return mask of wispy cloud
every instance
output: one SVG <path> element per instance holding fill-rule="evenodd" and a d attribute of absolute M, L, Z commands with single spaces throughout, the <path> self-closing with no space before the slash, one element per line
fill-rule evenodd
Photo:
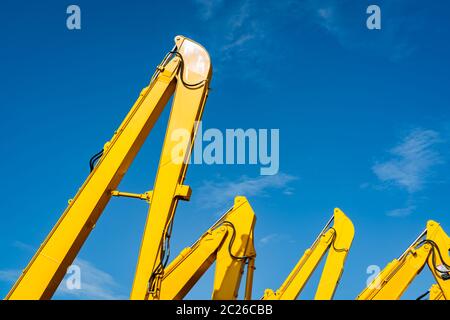
<path fill-rule="evenodd" d="M 345 28 L 341 28 L 337 20 L 338 15 L 337 14 L 337 8 L 333 5 L 325 7 L 319 7 L 315 10 L 315 14 L 317 18 L 318 23 L 324 28 L 340 38 L 344 36 L 343 32 L 344 32 Z"/>
<path fill-rule="evenodd" d="M 18 279 L 21 274 L 22 270 L 20 269 L 2 269 L 4 270 L 0 270 L 0 281 L 9 283 L 13 283 Z M 16 241 L 12 243 L 12 246 L 19 249 L 23 251 L 32 252 L 34 251 L 32 246 L 29 245 L 20 241 Z"/>
<path fill-rule="evenodd" d="M 216 181 L 204 181 L 202 185 L 199 187 L 197 192 L 200 196 L 197 200 L 199 205 L 204 208 L 222 208 L 230 206 L 233 202 L 234 197 L 239 195 L 248 197 L 255 196 L 268 196 L 267 190 L 281 190 L 289 194 L 293 194 L 293 189 L 289 187 L 289 183 L 297 179 L 297 177 L 282 173 L 279 174 L 271 176 L 261 176 L 254 178 L 250 178 L 243 176 L 235 181 L 224 180 Z"/>
<path fill-rule="evenodd" d="M 5 270 L 0 270 L 0 281 L 5 282 L 12 283 L 17 280 L 21 273 L 21 270 L 15 269 L 7 269 Z"/>
<path fill-rule="evenodd" d="M 292 243 L 294 241 L 290 235 L 277 233 L 271 233 L 261 238 L 258 242 L 261 246 L 265 246 L 273 243 L 286 242 Z"/>
<path fill-rule="evenodd" d="M 95 267 L 91 262 L 83 259 L 76 259 L 73 264 L 79 266 L 81 273 L 81 289 L 69 289 L 66 284 L 66 280 L 63 280 L 55 294 L 56 297 L 60 296 L 65 298 L 72 297 L 78 299 L 109 300 L 128 299 L 125 295 L 116 292 L 120 291 L 120 287 L 111 275 L 108 273 Z"/>
<path fill-rule="evenodd" d="M 416 51 L 416 38 L 424 17 L 418 12 L 410 12 L 407 16 L 399 12 L 404 9 L 403 1 L 398 1 L 394 3 L 384 3 L 381 6 L 381 12 L 382 29 L 377 31 L 368 31 L 365 25 L 368 16 L 365 10 L 368 5 L 361 4 L 355 5 L 352 1 L 330 0 L 321 1 L 307 0 L 303 4 L 308 14 L 312 21 L 319 25 L 332 35 L 342 47 L 348 50 L 364 51 L 368 53 L 387 57 L 391 61 L 396 62 L 408 57 Z M 391 15 L 384 15 L 383 13 L 389 11 Z"/>
<path fill-rule="evenodd" d="M 28 244 L 21 241 L 14 241 L 12 245 L 16 248 L 23 250 L 23 251 L 32 252 L 36 251 L 36 248 Z"/>
<path fill-rule="evenodd" d="M 265 29 L 260 23 L 260 17 L 257 13 L 257 8 L 253 2 L 249 0 L 244 0 L 235 8 L 228 19 L 227 24 L 229 26 L 227 34 L 225 36 L 225 40 L 220 50 L 221 52 L 221 60 L 224 61 L 232 59 L 238 55 L 243 58 L 252 57 L 255 48 L 254 44 L 265 37 Z"/>
<path fill-rule="evenodd" d="M 252 34 L 242 34 L 237 37 L 232 37 L 231 41 L 227 42 L 222 48 L 222 49 L 225 53 L 229 53 L 230 50 L 234 50 L 234 49 L 242 47 L 246 43 L 251 40 L 255 38 L 256 37 Z"/>
<path fill-rule="evenodd" d="M 200 16 L 210 37 L 208 46 L 214 59 L 216 80 L 223 74 L 235 77 L 235 70 L 244 67 L 246 71 L 239 75 L 265 87 L 270 88 L 270 67 L 278 64 L 291 54 L 286 39 L 286 34 L 292 33 L 292 41 L 302 41 L 302 36 L 322 30 L 327 33 L 343 48 L 349 51 L 355 51 L 371 56 L 380 56 L 393 61 L 399 61 L 409 56 L 415 51 L 418 44 L 416 35 L 424 36 L 422 27 L 424 18 L 420 12 L 410 11 L 406 16 L 403 11 L 407 0 L 396 1 L 395 4 L 385 3 L 381 6 L 382 12 L 382 30 L 370 31 L 366 28 L 366 11 L 368 4 L 361 3 L 357 4 L 348 0 L 325 0 L 321 1 L 309 0 L 298 1 L 294 0 L 279 1 L 275 0 L 266 0 L 263 5 L 259 1 L 245 0 L 234 2 L 219 0 L 193 0 L 198 8 Z M 392 14 L 384 14 L 385 10 Z"/>
<path fill-rule="evenodd" d="M 432 172 L 432 168 L 443 161 L 439 153 L 435 147 L 441 140 L 438 133 L 432 130 L 415 129 L 402 140 L 400 144 L 390 150 L 391 158 L 383 162 L 376 163 L 371 169 L 382 182 L 393 184 L 404 189 L 409 193 L 413 193 L 422 189 L 427 182 L 428 178 Z"/>
<path fill-rule="evenodd" d="M 280 48 L 277 33 L 290 26 L 291 17 L 287 20 L 286 16 L 298 18 L 291 8 L 299 7 L 293 0 L 284 1 L 268 0 L 263 3 L 253 0 L 243 0 L 232 2 L 226 2 L 217 6 L 220 10 L 220 14 L 216 14 L 206 22 L 208 33 L 212 35 L 209 46 L 214 60 L 216 79 L 221 75 L 236 77 L 235 71 L 245 67 L 245 72 L 240 72 L 240 77 L 266 87 L 269 85 L 266 73 L 268 67 L 280 62 L 283 58 L 284 52 L 276 48 Z M 231 69 L 229 63 L 233 65 Z"/>
<path fill-rule="evenodd" d="M 402 208 L 391 210 L 386 213 L 387 216 L 396 217 L 403 217 L 411 215 L 415 210 L 417 206 L 411 205 L 404 208 Z"/>
<path fill-rule="evenodd" d="M 81 276 L 81 289 L 69 289 L 66 284 L 67 276 L 63 280 L 55 293 L 55 298 L 64 298 L 87 299 L 108 300 L 127 299 L 127 296 L 120 293 L 121 289 L 119 285 L 110 274 L 96 267 L 90 262 L 80 258 L 76 258 L 73 264 L 80 268 Z M 22 271 L 21 269 L 6 269 L 4 270 L 0 270 L 0 281 L 12 283 L 18 279 Z M 37 248 L 21 241 L 15 241 L 12 245 L 21 250 L 28 252 L 35 252 Z"/>
<path fill-rule="evenodd" d="M 220 8 L 223 4 L 223 0 L 195 0 L 195 2 L 198 6 L 200 9 L 200 15 L 202 19 L 207 20 L 211 19 L 214 15 Z"/>

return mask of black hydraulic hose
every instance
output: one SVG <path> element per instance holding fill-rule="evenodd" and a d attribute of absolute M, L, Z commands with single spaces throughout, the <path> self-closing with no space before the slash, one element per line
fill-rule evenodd
<path fill-rule="evenodd" d="M 89 162 L 90 170 L 91 173 L 94 170 L 96 162 L 100 159 L 103 154 L 104 150 L 102 149 L 101 151 L 92 156 Z"/>

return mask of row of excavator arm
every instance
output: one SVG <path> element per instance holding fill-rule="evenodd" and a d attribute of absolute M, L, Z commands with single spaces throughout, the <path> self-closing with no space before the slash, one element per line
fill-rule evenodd
<path fill-rule="evenodd" d="M 182 299 L 191 289 L 212 263 L 216 262 L 212 299 L 224 300 L 232 300 L 237 298 L 240 284 L 245 265 L 247 265 L 247 276 L 245 294 L 245 300 L 251 299 L 254 264 L 256 254 L 253 242 L 253 235 L 256 218 L 250 205 L 245 197 L 236 197 L 234 206 L 226 213 L 190 247 L 184 249 L 165 270 L 161 285 L 160 299 Z M 335 209 L 334 215 L 319 234 L 311 247 L 307 249 L 293 270 L 279 289 L 275 292 L 267 288 L 262 300 L 293 300 L 297 298 L 327 251 L 329 251 L 316 294 L 315 299 L 326 300 L 332 299 L 342 274 L 345 261 L 353 240 L 354 228 L 350 219 L 339 209 Z"/>
<path fill-rule="evenodd" d="M 47 299 L 51 298 L 112 196 L 137 198 L 146 201 L 150 204 L 130 296 L 133 299 L 183 299 L 215 261 L 214 285 L 212 291 L 212 299 L 237 299 L 242 276 L 247 265 L 245 299 L 251 299 L 256 253 L 254 245 L 254 230 L 256 217 L 247 199 L 241 196 L 237 196 L 233 206 L 191 246 L 186 248 L 169 265 L 167 251 L 176 210 L 179 200 L 190 200 L 191 190 L 184 182 L 191 152 L 208 93 L 212 72 L 211 62 L 207 52 L 200 44 L 181 36 L 176 36 L 174 49 L 168 53 L 120 126 L 98 155 L 96 165 L 91 161 L 92 171 L 36 253 L 8 294 L 5 299 Z M 427 264 L 437 283 L 430 288 L 430 300 L 450 299 L 450 261 L 448 255 L 450 240 L 437 222 L 429 221 L 426 229 L 398 259 L 393 260 L 357 298 L 362 300 L 375 299 L 399 299 L 414 278 Z M 305 252 L 278 290 L 266 289 L 262 300 L 296 300 L 328 251 L 314 299 L 326 300 L 332 299 L 339 283 L 354 236 L 354 227 L 351 221 L 341 210 L 336 208 L 332 217 L 309 248 Z M 153 190 L 138 194 L 117 190 L 121 180 L 168 102 L 173 97 L 172 106 Z"/>
<path fill-rule="evenodd" d="M 235 232 L 244 239 L 252 239 L 248 243 L 244 242 L 238 245 L 244 253 L 242 262 L 234 261 L 242 275 L 244 264 L 248 263 L 247 281 L 245 299 L 250 299 L 254 264 L 256 254 L 253 244 L 253 223 L 251 230 L 245 222 L 254 219 L 254 214 L 247 200 L 243 197 L 237 197 L 234 206 L 192 246 L 184 250 L 167 268 L 161 290 L 166 293 L 161 295 L 161 299 L 179 299 L 184 297 L 216 258 L 217 262 L 212 299 L 236 299 L 241 277 L 228 279 L 239 279 L 231 282 L 223 281 L 226 277 L 219 270 L 224 266 L 228 266 L 221 270 L 226 270 L 236 257 L 225 249 L 230 240 L 226 238 L 227 230 L 227 222 L 238 218 L 246 227 L 238 230 L 247 230 L 247 233 Z M 429 221 L 426 229 L 408 248 L 398 259 L 394 259 L 361 293 L 356 299 L 361 300 L 398 300 L 427 264 L 437 283 L 429 289 L 430 300 L 448 300 L 450 293 L 450 271 L 448 253 L 450 247 L 450 239 L 437 222 Z M 344 269 L 344 265 L 354 237 L 354 227 L 351 221 L 340 209 L 336 208 L 333 215 L 311 246 L 305 252 L 279 289 L 275 291 L 267 288 L 261 300 L 295 300 L 302 292 L 305 286 L 327 252 L 327 256 L 317 288 L 314 299 L 319 300 L 327 300 L 332 299 Z M 195 251 L 203 252 L 204 258 L 194 257 Z M 219 256 L 218 252 L 224 252 L 225 256 Z M 199 263 L 207 262 L 199 268 Z M 228 263 L 219 263 L 223 259 Z M 184 290 L 178 290 L 182 285 Z M 225 242 L 220 244 L 225 237 Z M 197 263 L 191 264 L 191 260 Z"/>

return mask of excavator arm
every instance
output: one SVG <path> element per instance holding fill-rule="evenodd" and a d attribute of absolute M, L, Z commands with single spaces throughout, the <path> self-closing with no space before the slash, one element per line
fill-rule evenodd
<path fill-rule="evenodd" d="M 351 221 L 340 209 L 336 208 L 333 216 L 328 222 L 311 247 L 307 249 L 295 267 L 280 288 L 275 293 L 273 290 L 267 289 L 262 300 L 296 300 L 325 254 L 329 250 L 325 264 L 315 296 L 316 300 L 327 300 L 332 299 L 342 274 L 345 261 L 352 243 L 354 235 L 354 228 Z M 334 220 L 334 226 L 330 225 Z"/>
<path fill-rule="evenodd" d="M 181 36 L 176 36 L 174 49 L 167 55 L 157 69 L 148 86 L 142 90 L 136 102 L 110 141 L 106 143 L 97 164 L 64 212 L 5 299 L 47 299 L 51 298 L 97 221 L 110 199 L 112 195 L 130 196 L 145 199 L 151 203 L 142 241 L 131 297 L 135 299 L 144 299 L 149 293 L 149 280 L 153 274 L 158 273 L 161 263 L 163 246 L 170 230 L 178 200 L 188 200 L 191 192 L 188 186 L 183 185 L 186 173 L 188 161 L 197 129 L 197 123 L 201 118 L 208 92 L 208 87 L 212 72 L 209 55 L 205 49 L 194 41 Z M 116 190 L 120 182 L 170 98 L 175 95 L 153 191 L 140 195 L 122 193 Z M 188 137 L 181 141 L 181 133 Z"/>
<path fill-rule="evenodd" d="M 434 284 L 430 287 L 429 292 L 429 300 L 446 300 L 446 297 L 444 297 L 443 293 L 439 285 L 438 284 Z"/>
<path fill-rule="evenodd" d="M 450 299 L 450 259 L 448 254 L 450 247 L 450 239 L 437 222 L 429 220 L 426 228 L 399 258 L 392 261 L 382 271 L 357 298 L 359 300 L 396 300 L 400 298 L 413 280 L 423 269 L 427 265 L 432 273 L 441 291 L 442 295 L 445 299 Z"/>
<path fill-rule="evenodd" d="M 163 300 L 182 299 L 187 294 L 212 264 L 216 262 L 214 281 L 214 287 L 212 295 L 212 300 L 231 300 L 236 299 L 245 265 L 248 264 L 247 276 L 246 299 L 251 299 L 251 285 L 255 259 L 256 255 L 253 242 L 253 233 L 256 217 L 250 205 L 245 197 L 236 197 L 233 207 L 227 212 L 206 232 L 190 247 L 186 248 L 166 267 L 161 283 L 161 292 L 156 296 Z M 150 300 L 155 296 L 149 296 Z"/>

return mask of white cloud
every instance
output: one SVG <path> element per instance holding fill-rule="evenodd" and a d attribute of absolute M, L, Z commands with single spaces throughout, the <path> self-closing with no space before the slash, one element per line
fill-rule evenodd
<path fill-rule="evenodd" d="M 258 17 L 255 14 L 255 9 L 251 4 L 249 0 L 244 0 L 240 4 L 234 12 L 228 19 L 229 30 L 225 40 L 221 48 L 222 58 L 224 60 L 231 59 L 233 55 L 238 53 L 242 56 L 243 52 L 247 55 L 253 52 L 250 42 L 262 37 L 264 33 L 259 23 Z"/>
<path fill-rule="evenodd" d="M 292 25 L 288 22 L 293 19 L 300 20 L 301 4 L 294 0 L 279 1 L 275 0 L 269 0 L 262 2 L 251 0 L 246 0 L 231 2 L 222 1 L 215 5 L 210 4 L 210 1 L 193 0 L 198 4 L 205 2 L 202 6 L 202 17 L 208 17 L 205 28 L 211 36 L 209 47 L 211 56 L 215 57 L 214 61 L 216 80 L 220 74 L 226 74 L 235 78 L 234 69 L 245 68 L 246 72 L 241 73 L 240 76 L 265 87 L 269 87 L 266 71 L 268 66 L 272 66 L 280 63 L 286 53 L 280 50 L 278 32 Z M 233 63 L 233 68 L 226 67 L 229 63 Z M 273 54 L 263 54 L 271 51 Z M 209 11 L 208 7 L 215 8 Z"/>
<path fill-rule="evenodd" d="M 0 270 L 0 281 L 11 283 L 15 282 L 17 280 L 21 273 L 21 270 L 15 269 L 7 269 L 5 270 Z"/>
<path fill-rule="evenodd" d="M 294 193 L 295 189 L 291 187 L 288 187 L 283 190 L 283 194 L 290 196 L 295 194 Z"/>
<path fill-rule="evenodd" d="M 397 3 L 386 3 L 381 6 L 382 31 L 367 31 L 365 19 L 370 16 L 366 14 L 364 6 L 354 6 L 347 1 L 327 0 L 320 1 L 306 0 L 302 5 L 307 13 L 306 16 L 325 30 L 344 48 L 348 50 L 354 50 L 384 56 L 393 62 L 397 62 L 412 55 L 416 51 L 417 41 L 413 41 L 417 38 L 417 33 L 421 31 L 420 25 L 425 15 L 414 14 L 402 15 L 400 10 L 406 5 L 406 1 L 402 1 L 404 5 Z M 375 37 L 369 37 L 366 32 L 372 32 Z M 391 15 L 383 15 L 385 11 L 390 11 Z"/>
<path fill-rule="evenodd" d="M 273 243 L 286 242 L 293 243 L 294 241 L 291 236 L 286 234 L 272 233 L 273 234 L 269 234 L 261 238 L 258 242 L 261 246 L 265 246 Z"/>
<path fill-rule="evenodd" d="M 117 293 L 120 288 L 112 276 L 108 273 L 95 267 L 92 263 L 83 259 L 76 259 L 73 264 L 79 266 L 81 273 L 81 289 L 68 289 L 65 279 L 62 281 L 55 294 L 56 297 L 60 296 L 64 298 L 71 297 L 78 299 L 107 300 L 128 299 L 125 295 Z"/>
<path fill-rule="evenodd" d="M 217 11 L 223 4 L 223 0 L 195 0 L 195 2 L 200 8 L 200 14 L 202 18 L 202 19 L 207 20 L 211 19 Z"/>
<path fill-rule="evenodd" d="M 13 246 L 24 251 L 33 252 L 37 251 L 36 250 L 33 246 L 30 245 L 20 241 L 14 241 Z"/>
<path fill-rule="evenodd" d="M 240 35 L 235 39 L 225 44 L 222 48 L 223 51 L 227 52 L 230 50 L 232 50 L 238 48 L 242 46 L 246 43 L 254 38 L 254 35 L 250 34 L 243 34 L 241 35 Z"/>
<path fill-rule="evenodd" d="M 296 177 L 284 173 L 280 173 L 272 176 L 261 176 L 254 178 L 249 178 L 245 176 L 240 177 L 237 181 L 230 181 L 226 180 L 216 181 L 204 181 L 202 185 L 198 188 L 196 193 L 200 195 L 197 199 L 200 206 L 204 208 L 222 208 L 232 205 L 234 197 L 239 195 L 248 197 L 253 196 L 267 196 L 267 191 L 271 189 L 281 189 L 291 194 L 293 193 L 292 188 L 288 187 L 289 183 L 297 179 Z"/>
<path fill-rule="evenodd" d="M 81 289 L 68 289 L 65 278 L 63 280 L 55 293 L 55 298 L 73 298 L 90 300 L 88 299 L 108 300 L 127 299 L 128 297 L 122 294 L 117 293 L 121 288 L 110 274 L 97 268 L 90 262 L 80 258 L 76 258 L 73 264 L 79 266 L 81 273 Z M 7 269 L 5 270 L 0 270 L 0 281 L 14 283 L 19 277 L 22 271 L 19 269 Z M 20 241 L 14 241 L 13 246 L 21 250 L 29 252 L 35 252 L 36 248 L 30 245 Z"/>
<path fill-rule="evenodd" d="M 413 213 L 416 208 L 416 206 L 411 206 L 413 205 L 409 206 L 408 207 L 391 210 L 386 213 L 387 216 L 396 217 L 403 217 L 408 216 Z"/>
<path fill-rule="evenodd" d="M 330 6 L 328 7 L 324 7 L 318 8 L 315 12 L 318 18 L 319 25 L 320 25 L 324 28 L 332 33 L 339 38 L 343 37 L 344 35 L 343 33 L 344 29 L 339 27 L 340 25 L 336 20 L 336 8 Z"/>
<path fill-rule="evenodd" d="M 268 234 L 270 235 L 265 236 L 259 240 L 259 243 L 263 245 L 265 245 L 272 241 L 272 240 L 277 238 L 278 236 L 278 234 L 274 233 L 272 234 Z"/>
<path fill-rule="evenodd" d="M 389 151 L 393 158 L 386 161 L 377 163 L 372 167 L 373 171 L 380 180 L 387 183 L 392 183 L 397 186 L 404 189 L 409 193 L 413 193 L 422 189 L 427 182 L 427 179 L 430 175 L 434 166 L 442 162 L 441 157 L 435 147 L 440 141 L 439 135 L 436 131 L 430 130 L 415 129 L 410 134 L 406 136 L 400 144 Z"/>
<path fill-rule="evenodd" d="M 317 11 L 320 17 L 324 19 L 325 20 L 330 19 L 333 15 L 333 9 L 330 7 L 326 7 L 328 8 L 321 8 Z"/>

